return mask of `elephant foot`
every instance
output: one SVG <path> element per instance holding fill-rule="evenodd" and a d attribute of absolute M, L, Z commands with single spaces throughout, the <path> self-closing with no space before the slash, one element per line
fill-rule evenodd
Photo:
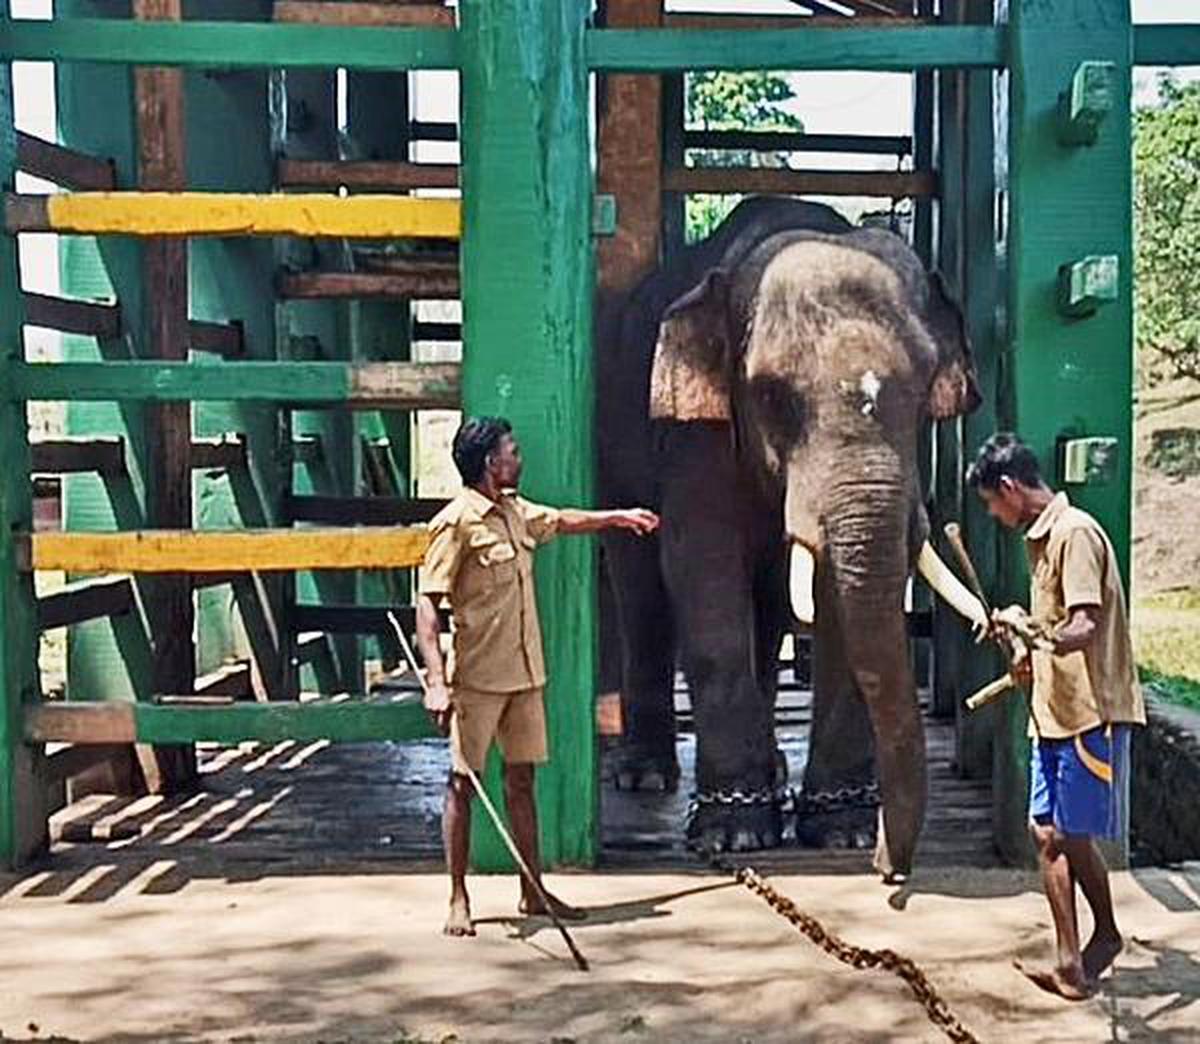
<path fill-rule="evenodd" d="M 673 748 L 668 752 L 650 752 L 634 745 L 623 745 L 612 752 L 610 759 L 609 772 L 613 786 L 621 791 L 644 791 L 673 793 L 679 788 L 680 768 Z"/>
<path fill-rule="evenodd" d="M 685 831 L 688 847 L 706 853 L 740 852 L 778 847 L 782 841 L 782 816 L 778 801 L 771 795 L 752 794 L 749 801 L 738 791 L 719 791 L 697 796 L 689 808 Z"/>
<path fill-rule="evenodd" d="M 864 850 L 876 848 L 879 797 L 877 784 L 870 784 L 797 794 L 795 812 L 795 834 L 798 845 L 811 848 Z"/>

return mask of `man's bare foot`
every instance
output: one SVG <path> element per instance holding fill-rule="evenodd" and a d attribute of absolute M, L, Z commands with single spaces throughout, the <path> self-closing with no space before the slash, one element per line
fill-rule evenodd
<path fill-rule="evenodd" d="M 1014 967 L 1040 988 L 1048 992 L 1072 1001 L 1079 1001 L 1089 998 L 1091 990 L 1081 968 L 1077 970 L 1064 969 L 1057 967 L 1041 969 L 1029 967 L 1019 960 L 1013 960 Z"/>
<path fill-rule="evenodd" d="M 546 893 L 555 913 L 560 920 L 580 921 L 587 918 L 586 910 L 572 906 Z M 546 908 L 540 897 L 535 896 L 523 896 L 518 907 L 520 913 L 526 916 L 535 916 L 548 914 Z"/>
<path fill-rule="evenodd" d="M 1097 931 L 1083 950 L 1082 961 L 1084 974 L 1090 980 L 1095 980 L 1111 966 L 1123 948 L 1123 938 L 1118 934 L 1102 934 Z"/>
<path fill-rule="evenodd" d="M 453 937 L 468 937 L 477 935 L 471 919 L 469 903 L 466 898 L 451 900 L 449 912 L 443 931 L 445 935 Z"/>

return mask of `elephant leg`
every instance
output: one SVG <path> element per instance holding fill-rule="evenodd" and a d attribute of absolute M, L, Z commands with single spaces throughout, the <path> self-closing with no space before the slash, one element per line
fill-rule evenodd
<path fill-rule="evenodd" d="M 658 538 L 642 538 L 614 532 L 603 537 L 607 565 L 615 597 L 620 636 L 622 741 L 613 755 L 613 783 L 620 789 L 676 790 L 680 772 L 676 752 L 676 726 L 674 704 L 675 647 L 668 598 L 662 579 Z"/>
<path fill-rule="evenodd" d="M 821 848 L 867 848 L 875 844 L 878 795 L 874 764 L 874 744 L 871 721 L 866 705 L 859 692 L 846 655 L 837 605 L 837 592 L 832 581 L 832 569 L 826 556 L 816 574 L 812 722 L 802 790 L 797 804 L 796 835 L 799 844 Z"/>
<path fill-rule="evenodd" d="M 756 508 L 739 480 L 725 426 L 680 425 L 667 441 L 663 479 L 663 564 L 694 713 L 697 739 L 696 796 L 687 829 L 689 842 L 708 850 L 744 850 L 779 845 L 781 831 L 775 780 L 772 714 L 758 684 L 754 554 L 748 538 Z"/>

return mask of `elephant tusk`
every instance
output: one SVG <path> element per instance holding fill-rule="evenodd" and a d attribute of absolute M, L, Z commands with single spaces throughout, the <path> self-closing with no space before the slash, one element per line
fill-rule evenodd
<path fill-rule="evenodd" d="M 814 585 L 815 577 L 815 559 L 811 550 L 803 544 L 793 542 L 790 559 L 789 582 L 789 592 L 792 609 L 796 619 L 802 623 L 811 625 L 815 619 Z"/>
<path fill-rule="evenodd" d="M 985 608 L 978 598 L 967 589 L 936 553 L 927 540 L 922 546 L 917 562 L 917 569 L 932 589 L 944 599 L 948 604 L 972 623 L 982 627 L 988 627 L 988 616 Z"/>
<path fill-rule="evenodd" d="M 1010 690 L 1017 687 L 1018 683 L 1011 672 L 1006 673 L 980 689 L 965 701 L 966 707 L 972 711 L 979 709 Z"/>

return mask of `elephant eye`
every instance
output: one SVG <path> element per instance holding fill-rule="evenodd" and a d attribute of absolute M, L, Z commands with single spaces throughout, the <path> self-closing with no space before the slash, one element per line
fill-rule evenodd
<path fill-rule="evenodd" d="M 805 400 L 797 390 L 784 380 L 772 377 L 754 378 L 749 387 L 751 401 L 764 434 L 770 441 L 790 445 L 803 440 L 806 434 L 807 410 Z"/>

